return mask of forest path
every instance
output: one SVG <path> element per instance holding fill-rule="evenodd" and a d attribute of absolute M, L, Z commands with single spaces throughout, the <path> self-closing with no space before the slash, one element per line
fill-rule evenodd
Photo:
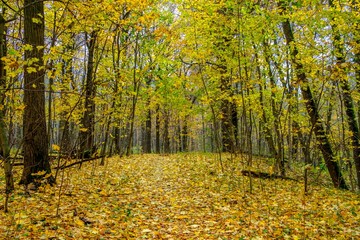
<path fill-rule="evenodd" d="M 303 183 L 276 179 L 270 180 L 253 179 L 253 192 L 249 193 L 249 178 L 240 175 L 241 159 L 230 160 L 224 156 L 225 166 L 229 167 L 225 174 L 220 174 L 216 155 L 188 153 L 164 156 L 152 154 L 136 155 L 122 158 L 116 157 L 106 159 L 106 166 L 98 166 L 96 161 L 84 163 L 81 169 L 73 167 L 60 172 L 56 187 L 45 186 L 29 196 L 23 194 L 23 189 L 17 188 L 11 199 L 9 214 L 0 213 L 0 239 L 313 239 L 360 239 L 360 202 L 357 195 L 348 191 L 341 191 L 311 186 L 309 195 L 303 196 Z M 0 182 L 5 178 L 0 175 Z"/>
<path fill-rule="evenodd" d="M 165 236 L 170 239 L 175 232 L 177 237 L 186 239 L 192 236 L 207 236 L 208 239 L 216 236 L 216 232 L 212 232 L 212 228 L 217 221 L 213 217 L 218 218 L 221 214 L 216 213 L 214 203 L 220 195 L 211 193 L 204 185 L 210 183 L 212 175 L 205 176 L 203 172 L 210 172 L 211 164 L 204 164 L 204 162 L 199 166 L 199 162 L 195 159 L 188 161 L 190 156 L 184 154 L 176 157 L 153 155 L 147 155 L 147 158 L 135 157 L 129 161 L 133 161 L 132 166 L 138 167 L 125 174 L 133 175 L 131 178 L 135 180 L 134 185 L 136 199 L 134 199 L 137 211 L 134 215 L 145 220 L 147 227 L 141 231 L 148 234 Z M 231 234 L 236 234 L 237 230 L 233 229 Z M 199 167 L 203 170 L 202 173 L 198 171 Z M 203 161 L 203 157 L 197 160 Z"/>

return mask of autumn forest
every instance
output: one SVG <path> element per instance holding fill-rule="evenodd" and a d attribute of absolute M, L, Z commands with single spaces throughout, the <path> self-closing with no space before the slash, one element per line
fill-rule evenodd
<path fill-rule="evenodd" d="M 0 0 L 0 239 L 355 239 L 360 238 L 360 0 L 168 0 Z"/>

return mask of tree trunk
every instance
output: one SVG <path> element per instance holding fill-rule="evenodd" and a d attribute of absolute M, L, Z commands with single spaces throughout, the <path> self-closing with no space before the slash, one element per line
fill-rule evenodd
<path fill-rule="evenodd" d="M 167 154 L 171 152 L 170 148 L 170 144 L 169 127 L 170 115 L 168 110 L 164 110 L 165 114 L 164 125 L 164 136 L 163 134 L 164 140 L 164 153 L 168 153 Z"/>
<path fill-rule="evenodd" d="M 156 123 L 155 130 L 156 138 L 155 147 L 155 151 L 158 155 L 160 152 L 160 110 L 159 105 L 157 105 L 156 112 Z"/>
<path fill-rule="evenodd" d="M 5 125 L 5 114 L 6 110 L 4 107 L 0 112 L 0 154 L 2 159 L 4 159 L 4 165 L 5 183 L 6 181 L 5 188 L 5 195 L 6 193 L 4 208 L 5 212 L 9 211 L 8 210 L 8 203 L 9 195 L 14 189 L 12 166 L 10 159 L 10 152 L 9 141 Z M 6 47 L 6 33 L 5 20 L 0 12 L 0 88 L 2 89 L 0 92 L 0 104 L 5 107 L 5 102 L 6 94 L 5 96 L 6 88 L 6 72 L 4 68 L 4 63 L 1 57 L 5 57 L 7 52 Z"/>
<path fill-rule="evenodd" d="M 188 116 L 187 114 L 184 118 L 183 125 L 181 131 L 181 142 L 182 146 L 181 148 L 182 152 L 187 152 L 188 150 Z"/>
<path fill-rule="evenodd" d="M 222 93 L 224 97 L 221 101 L 221 128 L 222 140 L 223 152 L 229 152 L 234 153 L 236 145 L 235 138 L 236 140 L 234 121 L 237 126 L 237 118 L 236 109 L 236 105 L 235 105 L 227 99 L 232 95 L 230 79 L 223 75 L 226 75 L 226 68 L 221 67 L 221 83 L 220 88 Z"/>
<path fill-rule="evenodd" d="M 333 183 L 336 188 L 348 189 L 344 178 L 340 170 L 338 163 L 334 157 L 334 154 L 327 136 L 314 98 L 309 84 L 310 84 L 306 76 L 304 67 L 298 60 L 298 51 L 295 45 L 294 46 L 295 41 L 294 37 L 289 20 L 287 19 L 281 23 L 288 47 L 290 48 L 290 52 L 291 60 L 293 64 L 297 80 L 300 85 L 303 97 L 305 101 L 305 105 L 313 126 L 315 135 L 317 140 L 318 146 L 323 156 L 331 178 Z M 280 8 L 284 11 L 283 1 L 281 4 L 280 2 Z"/>
<path fill-rule="evenodd" d="M 44 76 L 45 72 L 43 63 L 44 45 L 44 4 L 42 1 L 30 0 L 24 0 L 24 44 L 30 45 L 33 49 L 25 51 L 25 61 L 34 61 L 33 64 L 25 66 L 24 73 L 24 102 L 25 106 L 23 118 L 23 130 L 24 138 L 23 142 L 24 160 L 24 167 L 20 183 L 26 185 L 33 182 L 37 179 L 51 173 L 51 171 L 48 154 L 48 142 L 46 125 L 45 106 L 45 95 Z M 54 181 L 52 177 L 47 177 L 48 182 L 51 183 Z M 33 175 L 39 172 L 43 173 L 39 175 Z"/>
<path fill-rule="evenodd" d="M 105 137 L 101 151 L 100 155 L 101 157 L 100 166 L 104 166 L 105 164 L 106 149 L 107 149 L 109 135 L 110 133 L 110 126 L 112 119 L 111 115 L 109 116 L 108 117 L 106 123 L 105 136 L 103 137 Z M 112 107 L 114 107 L 113 105 Z"/>
<path fill-rule="evenodd" d="M 93 75 L 94 77 L 94 56 L 97 34 L 94 30 L 89 36 L 90 37 L 88 45 L 88 57 L 86 78 L 85 89 L 85 108 L 83 118 L 81 119 L 80 140 L 80 150 L 81 156 L 86 158 L 91 156 L 93 148 L 94 140 L 94 129 L 95 121 L 94 123 L 95 113 L 95 104 L 94 100 L 95 94 L 95 89 Z"/>

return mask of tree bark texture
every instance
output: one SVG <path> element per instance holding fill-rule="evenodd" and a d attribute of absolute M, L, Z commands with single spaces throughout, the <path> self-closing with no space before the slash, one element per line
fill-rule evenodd
<path fill-rule="evenodd" d="M 89 36 L 88 51 L 88 58 L 85 88 L 85 109 L 83 117 L 81 123 L 83 128 L 80 132 L 80 152 L 83 157 L 89 157 L 92 155 L 94 140 L 95 113 L 95 104 L 94 99 L 95 95 L 94 76 L 94 57 L 97 34 L 94 30 Z"/>
<path fill-rule="evenodd" d="M 32 174 L 43 171 L 48 175 L 51 171 L 48 154 L 48 142 L 46 125 L 45 106 L 45 96 L 44 75 L 45 73 L 43 61 L 44 47 L 44 4 L 42 1 L 30 0 L 24 0 L 24 44 L 31 46 L 31 49 L 25 51 L 25 61 L 29 63 L 24 68 L 24 102 L 25 106 L 23 118 L 23 130 L 24 138 L 23 142 L 24 160 L 24 167 L 20 183 L 26 185 L 45 175 L 45 174 L 38 176 Z M 47 179 L 50 183 L 54 180 L 51 177 Z"/>
<path fill-rule="evenodd" d="M 4 66 L 5 65 L 2 59 L 2 57 L 6 56 L 6 33 L 5 20 L 0 12 L 0 88 L 2 89 L 0 92 L 0 104 L 3 108 L 0 111 L 0 154 L 4 161 L 4 170 L 6 183 L 5 190 L 6 194 L 8 194 L 14 190 L 14 185 L 13 178 L 12 167 L 10 159 L 10 152 L 9 141 L 5 125 L 5 115 L 6 111 L 5 106 L 5 102 L 6 94 L 5 96 L 6 88 L 6 72 Z M 7 211 L 7 205 L 5 205 L 5 211 Z"/>

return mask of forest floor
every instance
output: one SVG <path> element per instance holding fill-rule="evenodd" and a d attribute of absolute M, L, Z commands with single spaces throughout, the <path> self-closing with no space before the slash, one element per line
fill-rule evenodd
<path fill-rule="evenodd" d="M 360 195 L 347 191 L 341 191 L 321 185 L 309 185 L 309 193 L 305 195 L 303 181 L 294 181 L 278 179 L 266 179 L 252 178 L 250 188 L 250 178 L 239 173 L 245 167 L 245 161 L 240 158 L 230 159 L 224 158 L 226 173 L 221 173 L 218 160 L 215 155 L 205 154 L 180 154 L 164 156 L 148 154 L 121 158 L 116 157 L 107 159 L 105 167 L 97 166 L 97 161 L 84 163 L 80 169 L 76 166 L 59 172 L 56 187 L 45 186 L 27 196 L 19 186 L 11 197 L 8 213 L 0 212 L 0 239 L 360 239 Z M 270 166 L 255 158 L 254 163 L 258 170 L 270 172 Z M 21 167 L 15 167 L 15 177 L 19 178 Z M 0 176 L 0 187 L 5 186 L 3 172 Z M 2 207 L 4 200 L 3 189 L 0 198 Z M 326 172 L 319 179 L 325 178 Z"/>

